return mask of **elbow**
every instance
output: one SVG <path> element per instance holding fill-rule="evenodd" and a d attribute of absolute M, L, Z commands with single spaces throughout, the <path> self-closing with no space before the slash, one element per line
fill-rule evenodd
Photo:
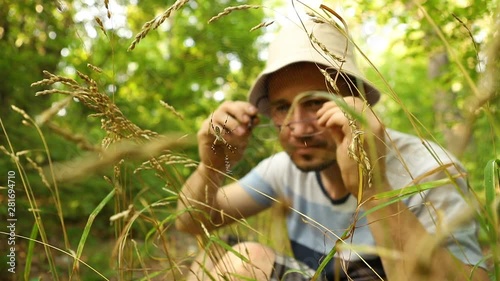
<path fill-rule="evenodd" d="M 193 235 L 197 235 L 202 233 L 202 227 L 198 224 L 194 223 L 196 222 L 190 221 L 191 222 L 182 219 L 182 217 L 180 217 L 175 220 L 175 227 L 177 231 Z"/>
<path fill-rule="evenodd" d="M 175 226 L 176 230 L 182 232 L 187 233 L 192 233 L 191 229 L 193 228 L 188 225 L 190 224 L 186 222 L 180 218 L 177 218 L 175 221 Z"/>

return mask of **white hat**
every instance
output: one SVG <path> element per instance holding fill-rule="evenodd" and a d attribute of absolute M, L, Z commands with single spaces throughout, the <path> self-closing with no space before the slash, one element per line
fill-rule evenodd
<path fill-rule="evenodd" d="M 249 102 L 256 106 L 262 114 L 268 115 L 268 100 L 263 98 L 268 96 L 267 87 L 267 78 L 274 72 L 288 65 L 299 62 L 311 62 L 336 69 L 350 75 L 352 80 L 361 79 L 364 85 L 364 94 L 361 90 L 369 104 L 373 105 L 379 100 L 380 96 L 379 92 L 360 72 L 355 63 L 353 52 L 353 44 L 347 40 L 346 36 L 333 25 L 326 23 L 318 23 L 309 19 L 300 24 L 294 24 L 282 28 L 274 40 L 270 43 L 268 51 L 268 60 L 265 68 L 257 78 L 249 94 Z M 324 52 L 320 46 L 310 38 L 315 37 L 328 51 L 331 55 L 344 59 L 343 63 Z"/>

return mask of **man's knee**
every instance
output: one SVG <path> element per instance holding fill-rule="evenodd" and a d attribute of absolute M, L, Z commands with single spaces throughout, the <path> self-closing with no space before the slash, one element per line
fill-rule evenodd
<path fill-rule="evenodd" d="M 242 242 L 233 246 L 233 249 L 238 253 L 247 258 L 251 261 L 256 260 L 263 260 L 270 261 L 274 262 L 275 254 L 274 250 L 268 247 L 256 242 Z"/>
<path fill-rule="evenodd" d="M 243 242 L 233 246 L 232 251 L 228 251 L 226 259 L 231 265 L 232 269 L 225 267 L 227 271 L 245 276 L 254 278 L 257 280 L 269 280 L 269 277 L 272 272 L 273 266 L 275 259 L 275 252 L 270 248 L 255 242 Z"/>

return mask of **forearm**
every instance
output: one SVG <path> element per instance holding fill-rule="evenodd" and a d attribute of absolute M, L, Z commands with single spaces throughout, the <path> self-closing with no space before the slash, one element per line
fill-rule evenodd
<path fill-rule="evenodd" d="M 474 275 L 471 279 L 471 266 L 464 264 L 453 256 L 446 248 L 442 246 L 437 235 L 430 235 L 414 214 L 410 211 L 406 205 L 399 201 L 390 205 L 384 207 L 372 213 L 367 216 L 370 228 L 375 239 L 377 246 L 383 248 L 391 250 L 396 255 L 390 256 L 381 256 L 385 271 L 389 280 L 484 280 L 488 280 L 485 271 L 481 269 L 476 270 Z M 366 211 L 378 205 L 386 203 L 382 200 L 367 200 L 363 206 Z"/>
<path fill-rule="evenodd" d="M 208 229 L 212 229 L 217 224 L 220 217 L 218 210 L 218 205 L 216 199 L 216 195 L 224 180 L 224 176 L 215 170 L 201 163 L 196 170 L 187 180 L 179 193 L 177 204 L 177 211 L 176 228 L 182 231 L 193 233 L 200 233 L 203 231 L 202 224 Z"/>

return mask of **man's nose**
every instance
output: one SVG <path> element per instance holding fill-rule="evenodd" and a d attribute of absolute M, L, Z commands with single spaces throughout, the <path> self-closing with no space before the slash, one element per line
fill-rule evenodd
<path fill-rule="evenodd" d="M 298 137 L 306 135 L 309 135 L 314 132 L 315 129 L 314 124 L 316 119 L 314 114 L 310 112 L 299 106 L 295 110 L 291 116 L 291 120 L 287 125 L 292 135 Z"/>
<path fill-rule="evenodd" d="M 292 115 L 291 113 L 290 123 L 296 123 L 309 118 L 310 112 L 304 108 L 301 104 L 298 104 L 293 110 Z"/>

